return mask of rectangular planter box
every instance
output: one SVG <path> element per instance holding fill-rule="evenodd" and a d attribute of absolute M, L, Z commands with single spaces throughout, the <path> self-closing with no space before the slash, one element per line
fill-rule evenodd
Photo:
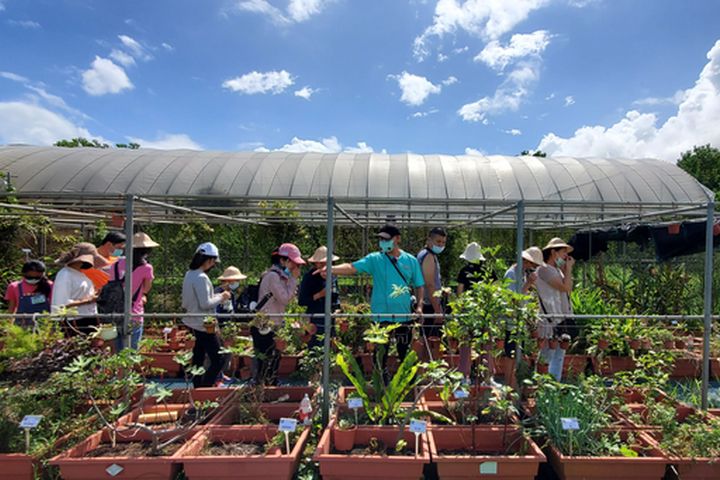
<path fill-rule="evenodd" d="M 290 375 L 297 370 L 299 360 L 301 356 L 299 355 L 287 355 L 283 354 L 280 359 L 278 369 L 278 376 L 286 377 Z"/>
<path fill-rule="evenodd" d="M 555 472 L 561 480 L 618 479 L 649 480 L 661 480 L 665 474 L 665 467 L 668 461 L 664 455 L 656 446 L 654 441 L 641 432 L 635 432 L 636 437 L 642 446 L 650 448 L 647 452 L 648 456 L 634 458 L 630 457 L 592 457 L 563 455 L 558 449 L 551 445 L 548 450 L 547 457 Z"/>
<path fill-rule="evenodd" d="M 617 372 L 635 370 L 635 360 L 630 357 L 626 357 L 606 356 L 601 363 L 596 357 L 593 357 L 593 363 L 595 371 L 596 372 L 602 375 L 611 375 Z"/>
<path fill-rule="evenodd" d="M 33 457 L 25 454 L 0 454 L 0 471 L 2 472 L 1 476 L 3 480 L 33 480 L 34 476 L 35 461 Z"/>
<path fill-rule="evenodd" d="M 148 367 L 155 368 L 162 370 L 161 376 L 164 377 L 176 378 L 181 376 L 181 372 L 182 368 L 180 364 L 176 363 L 173 359 L 177 354 L 174 352 L 169 353 L 159 352 L 155 352 L 151 353 L 147 353 L 142 355 L 148 359 Z"/>
<path fill-rule="evenodd" d="M 698 458 L 696 459 L 674 459 L 670 461 L 675 467 L 678 472 L 680 480 L 716 480 L 720 478 L 720 461 L 716 458 Z"/>
<path fill-rule="evenodd" d="M 110 436 L 108 430 L 102 430 L 95 433 L 79 444 L 51 460 L 50 464 L 59 467 L 63 480 L 97 480 L 105 478 L 156 480 L 173 480 L 180 470 L 180 466 L 172 456 L 144 457 L 100 457 L 90 458 L 85 455 L 97 448 L 102 444 L 110 442 Z M 132 437 L 129 432 L 123 435 L 118 435 L 117 444 L 138 441 L 148 441 L 152 438 L 145 432 L 132 430 Z M 114 464 L 122 468 L 121 472 L 113 477 L 106 470 Z M 188 430 L 178 442 L 191 438 L 198 430 Z M 162 436 L 162 440 L 167 440 L 178 433 L 169 433 Z"/>
<path fill-rule="evenodd" d="M 317 388 L 308 386 L 282 386 L 276 387 L 268 386 L 257 389 L 257 398 L 248 399 L 248 403 L 257 403 L 257 406 L 271 423 L 276 423 L 282 418 L 294 418 L 300 406 L 300 403 L 306 393 L 312 401 L 317 392 Z M 245 403 L 244 395 L 253 395 L 252 390 L 247 389 L 238 391 L 237 395 L 225 402 L 218 413 L 210 423 L 214 425 L 237 425 L 237 418 L 239 411 L 239 402 Z M 278 401 L 284 397 L 288 397 L 283 402 Z"/>
<path fill-rule="evenodd" d="M 333 453 L 332 434 L 333 420 L 324 431 L 313 458 L 320 466 L 320 472 L 323 480 L 374 479 L 416 480 L 422 477 L 424 465 L 430 462 L 429 447 L 427 443 L 427 435 L 423 434 L 420 438 L 419 456 L 403 456 L 359 455 Z M 391 426 L 358 426 L 354 445 L 366 445 L 371 438 L 376 438 L 388 446 L 394 446 L 398 437 L 399 427 Z M 407 442 L 408 448 L 414 449 L 415 441 L 415 435 L 406 429 L 402 438 Z"/>
<path fill-rule="evenodd" d="M 174 455 L 183 463 L 186 477 L 190 480 L 264 479 L 271 480 L 291 480 L 296 471 L 309 435 L 309 428 L 304 429 L 288 454 L 283 446 L 282 451 L 275 454 L 267 454 L 236 456 L 204 456 L 198 455 L 209 442 L 255 442 L 264 443 L 278 433 L 277 426 L 254 425 L 256 426 L 210 426 L 200 431 Z"/>
<path fill-rule="evenodd" d="M 702 364 L 701 357 L 695 353 L 687 352 L 683 352 L 683 357 L 675 359 L 672 372 L 670 373 L 671 378 L 698 378 L 701 376 L 702 368 Z"/>
<path fill-rule="evenodd" d="M 527 455 L 501 455 L 481 452 L 503 451 L 503 428 L 480 426 L 475 428 L 475 438 L 476 454 L 472 450 L 472 428 L 467 426 L 453 426 L 441 427 L 431 426 L 428 434 L 432 461 L 437 464 L 439 478 L 446 480 L 458 480 L 476 478 L 490 478 L 500 480 L 533 480 L 538 472 L 539 464 L 546 461 L 545 456 L 537 445 L 531 440 L 524 440 L 520 431 L 516 428 L 508 428 L 506 439 L 506 445 L 513 445 L 511 452 L 517 453 L 522 443 L 526 441 Z M 467 449 L 467 453 L 442 455 L 438 452 L 445 450 L 456 450 L 461 451 Z"/>

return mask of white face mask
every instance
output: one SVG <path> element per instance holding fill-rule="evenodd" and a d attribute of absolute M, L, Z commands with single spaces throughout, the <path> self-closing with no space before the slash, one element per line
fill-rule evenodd
<path fill-rule="evenodd" d="M 234 290 L 233 291 L 239 288 L 240 284 L 239 282 L 232 282 L 234 283 L 230 283 L 229 286 L 230 290 Z"/>
<path fill-rule="evenodd" d="M 34 285 L 38 284 L 40 282 L 40 278 L 34 279 L 27 279 L 26 277 L 25 281 L 27 284 Z"/>

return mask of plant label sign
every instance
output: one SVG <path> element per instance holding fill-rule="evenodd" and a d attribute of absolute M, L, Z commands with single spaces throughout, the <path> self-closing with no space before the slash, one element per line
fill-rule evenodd
<path fill-rule="evenodd" d="M 39 424 L 43 417 L 42 415 L 26 415 L 22 420 L 19 426 L 23 429 L 32 429 L 36 428 Z"/>
<path fill-rule="evenodd" d="M 289 418 L 281 418 L 279 425 L 279 431 L 284 432 L 290 433 L 291 432 L 295 432 L 297 427 L 297 420 Z"/>
<path fill-rule="evenodd" d="M 577 418 L 561 418 L 562 429 L 567 431 L 568 430 L 578 430 L 580 429 L 579 422 Z"/>
<path fill-rule="evenodd" d="M 124 469 L 123 467 L 117 464 L 113 464 L 106 468 L 106 472 L 111 476 L 114 477 L 120 474 Z"/>
<path fill-rule="evenodd" d="M 498 471 L 498 466 L 497 462 L 484 462 L 479 465 L 479 473 L 482 475 L 497 475 Z"/>
<path fill-rule="evenodd" d="M 465 390 L 459 389 L 453 393 L 453 396 L 457 399 L 465 399 L 469 397 L 469 392 Z"/>
<path fill-rule="evenodd" d="M 417 434 L 422 434 L 426 433 L 427 429 L 427 422 L 425 421 L 415 420 L 411 420 L 409 428 L 410 432 Z"/>
<path fill-rule="evenodd" d="M 350 397 L 352 398 L 348 398 L 348 407 L 355 410 L 363 407 L 363 403 L 362 398 L 356 397 Z"/>

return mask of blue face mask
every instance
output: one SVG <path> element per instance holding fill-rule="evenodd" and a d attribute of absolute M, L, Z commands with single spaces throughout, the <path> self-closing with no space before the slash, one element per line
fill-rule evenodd
<path fill-rule="evenodd" d="M 431 251 L 435 254 L 440 254 L 444 251 L 445 247 L 446 246 L 440 246 L 434 245 L 431 247 Z"/>
<path fill-rule="evenodd" d="M 385 253 L 389 253 L 390 252 L 394 249 L 394 241 L 392 240 L 380 240 L 379 242 L 379 246 L 381 250 Z"/>
<path fill-rule="evenodd" d="M 291 274 L 289 268 L 285 267 L 283 269 L 284 274 L 289 277 Z"/>
<path fill-rule="evenodd" d="M 115 257 L 119 257 L 123 255 L 124 252 L 123 249 L 116 249 L 112 252 L 111 256 Z"/>

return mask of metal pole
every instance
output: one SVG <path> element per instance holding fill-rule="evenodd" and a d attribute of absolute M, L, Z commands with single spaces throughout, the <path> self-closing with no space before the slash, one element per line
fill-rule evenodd
<path fill-rule="evenodd" d="M 706 411 L 708 407 L 709 374 L 710 372 L 710 343 L 712 324 L 712 291 L 713 269 L 713 239 L 714 211 L 715 205 L 712 201 L 707 204 L 707 220 L 706 227 L 704 287 L 704 335 L 703 356 L 702 379 L 702 393 L 701 408 Z"/>
<path fill-rule="evenodd" d="M 517 203 L 516 218 L 517 216 L 516 245 L 516 283 L 516 291 L 520 294 L 523 284 L 523 260 L 522 253 L 524 249 L 524 234 L 525 212 L 525 206 L 522 200 Z M 520 365 L 522 354 L 521 342 L 517 341 L 516 344 L 516 367 Z"/>
<path fill-rule="evenodd" d="M 334 246 L 334 202 L 333 197 L 329 196 L 327 203 L 327 272 L 325 294 L 324 340 L 323 372 L 322 411 L 322 422 L 323 426 L 327 425 L 329 420 L 330 394 L 329 390 L 330 380 L 330 364 L 332 324 L 332 289 L 333 281 L 332 270 Z"/>
<path fill-rule="evenodd" d="M 125 231 L 126 236 L 125 259 L 125 287 L 123 323 L 123 327 L 120 333 L 123 337 L 123 348 L 130 348 L 131 342 L 131 327 L 132 299 L 132 282 L 133 250 L 134 218 L 133 219 L 134 200 L 134 196 L 129 194 L 126 198 L 126 208 Z"/>

